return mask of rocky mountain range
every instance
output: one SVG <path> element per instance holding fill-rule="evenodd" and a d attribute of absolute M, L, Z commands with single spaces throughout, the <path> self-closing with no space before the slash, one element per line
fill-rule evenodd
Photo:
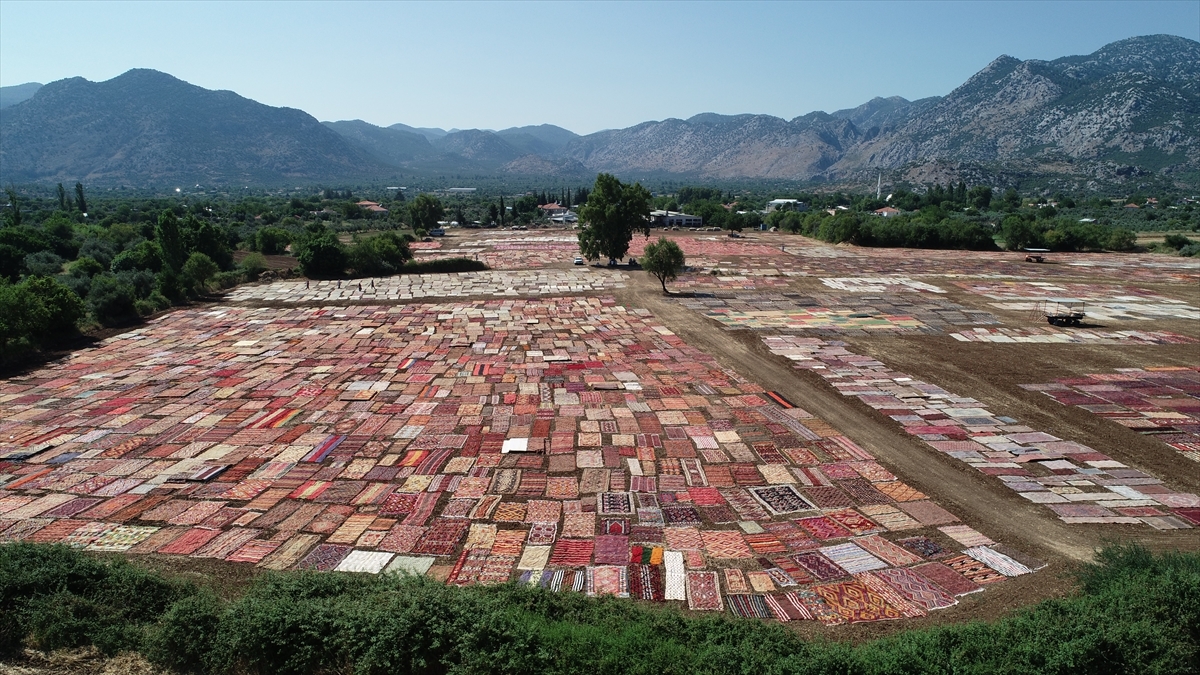
<path fill-rule="evenodd" d="M 853 109 L 812 113 L 788 120 L 768 115 L 697 115 L 685 120 L 669 119 L 581 136 L 551 124 L 494 131 L 375 126 L 358 120 L 320 123 L 301 111 L 264 106 L 229 92 L 208 91 L 153 71 L 136 70 L 100 84 L 76 78 L 52 83 L 0 111 L 0 180 L 7 182 L 73 180 L 124 182 L 173 180 L 186 175 L 214 182 L 383 179 L 396 173 L 472 172 L 476 174 L 581 177 L 605 170 L 625 176 L 806 181 L 864 180 L 884 171 L 893 179 L 921 180 L 1051 174 L 1086 180 L 1158 173 L 1191 183 L 1200 175 L 1200 42 L 1158 34 L 1111 43 L 1092 54 L 1042 61 L 1001 56 L 946 96 L 910 101 L 899 97 L 877 98 Z"/>

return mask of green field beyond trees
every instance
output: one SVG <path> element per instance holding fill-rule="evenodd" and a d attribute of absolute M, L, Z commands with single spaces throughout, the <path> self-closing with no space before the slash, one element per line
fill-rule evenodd
<path fill-rule="evenodd" d="M 804 641 L 781 624 L 721 616 L 690 616 L 671 608 L 568 592 L 556 593 L 519 585 L 454 587 L 421 577 L 311 572 L 263 573 L 234 598 L 224 599 L 191 581 L 167 577 L 120 557 L 94 557 L 61 545 L 0 544 L 0 659 L 18 659 L 24 647 L 45 651 L 94 645 L 107 655 L 136 650 L 153 662 L 180 672 L 308 674 L 327 673 L 643 673 L 650 675 L 713 673 L 788 674 L 1037 673 L 1041 674 L 1194 673 L 1200 670 L 1200 553 L 1153 554 L 1134 546 L 1117 546 L 1099 552 L 1097 563 L 1077 569 L 1077 591 L 1067 598 L 1048 600 L 992 623 L 979 622 L 908 631 L 856 646 L 834 641 Z"/>

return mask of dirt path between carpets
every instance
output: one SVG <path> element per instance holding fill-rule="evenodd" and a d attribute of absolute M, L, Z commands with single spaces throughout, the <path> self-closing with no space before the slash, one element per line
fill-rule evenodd
<path fill-rule="evenodd" d="M 645 275 L 633 275 L 629 285 L 615 294 L 624 305 L 649 309 L 661 322 L 689 343 L 717 358 L 720 363 L 775 391 L 836 427 L 867 450 L 901 478 L 987 535 L 1048 559 L 1090 561 L 1095 548 L 1118 539 L 1138 541 L 1153 549 L 1198 548 L 1200 538 L 1193 532 L 1159 532 L 1140 527 L 1085 526 L 1065 524 L 1043 506 L 1031 503 L 966 464 L 934 451 L 901 431 L 899 425 L 852 397 L 843 397 L 814 373 L 794 369 L 787 359 L 771 354 L 760 339 L 765 332 L 726 329 L 664 297 L 656 281 Z M 949 338 L 932 340 L 924 336 L 910 339 L 902 363 L 885 363 L 921 378 L 925 369 L 910 366 L 939 364 Z M 972 395 L 976 389 L 986 388 L 987 378 L 965 369 L 934 371 L 928 380 L 963 395 Z M 999 414 L 1015 413 L 1014 417 L 1037 428 L 1063 431 L 1068 439 L 1091 442 L 1091 434 L 1071 433 L 1045 423 L 1047 415 L 1029 415 L 1030 411 L 1039 407 L 1026 401 L 1011 406 L 1007 400 L 993 411 Z M 1187 467 L 1166 461 L 1145 467 L 1169 481 Z M 895 349 L 866 349 L 856 345 L 861 350 L 889 360 Z M 1053 374 L 1029 375 L 1031 382 L 1051 381 Z M 964 375 L 982 386 L 957 387 Z M 959 360 L 978 363 L 978 356 L 960 356 Z M 1112 452 L 1115 441 L 1099 449 Z M 1154 454 L 1164 455 L 1172 451 L 1168 449 Z"/>

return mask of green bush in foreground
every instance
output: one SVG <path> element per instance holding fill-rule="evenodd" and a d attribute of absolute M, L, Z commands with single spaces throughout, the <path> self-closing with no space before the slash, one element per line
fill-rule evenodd
<path fill-rule="evenodd" d="M 346 672 L 368 675 L 388 673 L 742 673 L 758 675 L 793 673 L 885 674 L 919 673 L 1191 673 L 1200 668 L 1200 553 L 1151 554 L 1133 545 L 1102 550 L 1096 564 L 1081 568 L 1078 595 L 1043 602 L 1002 620 L 909 631 L 858 646 L 822 641 L 806 643 L 781 624 L 710 615 L 693 618 L 671 608 L 511 585 L 457 588 L 423 578 L 301 572 L 264 574 L 239 598 L 225 602 L 195 585 L 174 582 L 122 560 L 99 560 L 62 546 L 0 544 L 0 658 L 16 653 L 23 642 L 41 650 L 94 644 L 103 651 L 139 650 L 155 663 L 183 672 L 296 674 Z"/>

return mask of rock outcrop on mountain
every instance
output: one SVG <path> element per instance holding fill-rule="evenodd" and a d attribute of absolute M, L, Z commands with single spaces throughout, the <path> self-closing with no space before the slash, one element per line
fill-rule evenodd
<path fill-rule="evenodd" d="M 6 108 L 0 118 L 0 180 L 7 182 L 82 182 L 116 184 L 159 184 L 179 182 L 249 182 L 274 184 L 296 180 L 314 181 L 385 174 L 392 170 L 300 110 L 266 106 L 228 91 L 209 91 L 157 71 L 137 69 L 102 83 L 73 78 L 47 84 L 28 100 Z"/>
<path fill-rule="evenodd" d="M 1195 177 L 1200 171 L 1200 42 L 1159 34 L 1118 41 L 1088 55 L 1040 61 L 1001 56 L 946 96 L 909 101 L 900 97 L 876 98 L 854 109 L 814 112 L 789 120 L 767 115 L 698 114 L 688 119 L 670 119 L 580 136 L 552 124 L 499 130 L 378 127 L 359 120 L 320 123 L 302 111 L 264 106 L 230 92 L 205 90 L 156 71 L 135 70 L 101 84 L 75 78 L 49 84 L 0 113 L 0 181 L 84 181 L 128 184 L 179 180 L 261 182 L 381 179 L 399 172 L 471 171 L 479 175 L 548 175 L 584 178 L 601 170 L 629 176 L 855 182 L 885 170 L 903 181 L 950 175 L 981 181 L 1016 175 L 1068 175 L 1082 179 L 1163 174 Z"/>
<path fill-rule="evenodd" d="M 911 163 L 944 160 L 979 164 L 1113 161 L 1156 169 L 1175 164 L 1200 166 L 1200 43 L 1174 36 L 1152 36 L 1115 42 L 1090 55 L 1061 58 L 1051 62 L 1000 57 L 955 90 L 895 129 L 850 150 L 833 168 L 834 173 L 877 168 L 894 169 Z"/>

